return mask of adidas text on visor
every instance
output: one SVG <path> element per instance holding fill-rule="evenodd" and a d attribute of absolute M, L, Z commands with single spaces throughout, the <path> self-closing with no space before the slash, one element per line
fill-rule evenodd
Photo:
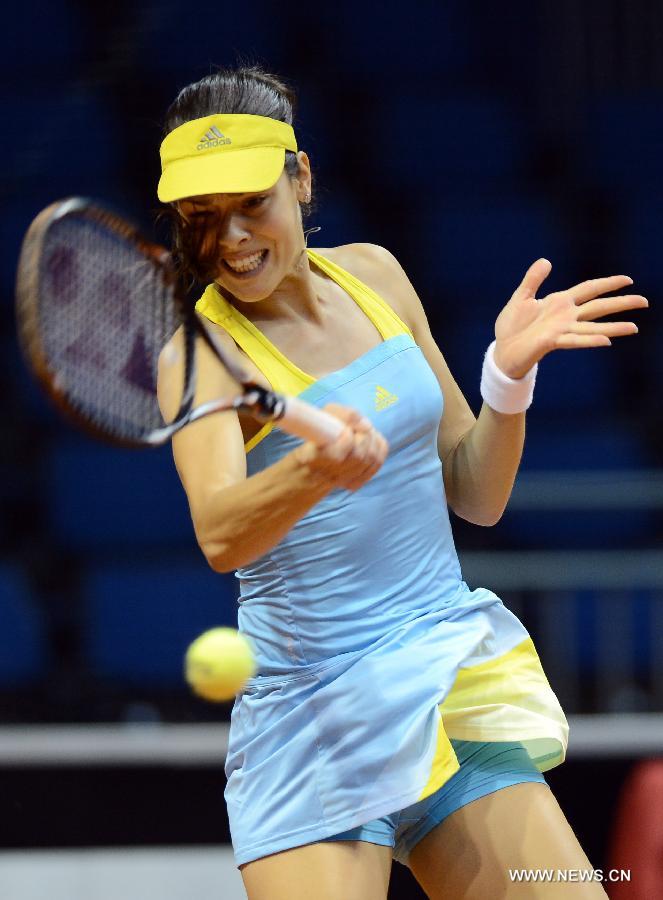
<path fill-rule="evenodd" d="M 200 195 L 218 193 L 249 193 L 268 189 L 276 183 L 285 167 L 285 150 L 298 151 L 293 126 L 268 117 L 240 114 L 207 116 L 187 122 L 176 128 L 165 137 L 160 149 L 162 172 L 158 187 L 158 197 L 163 202 Z"/>

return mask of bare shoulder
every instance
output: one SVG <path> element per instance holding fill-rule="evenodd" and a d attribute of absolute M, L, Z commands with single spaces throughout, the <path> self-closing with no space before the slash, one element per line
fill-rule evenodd
<path fill-rule="evenodd" d="M 428 332 L 428 324 L 421 301 L 407 275 L 396 257 L 387 249 L 379 245 L 367 243 L 354 243 L 345 245 L 320 252 L 339 264 L 376 291 L 392 308 L 401 319 L 409 327 L 418 343 L 421 337 Z"/>
<path fill-rule="evenodd" d="M 388 250 L 382 246 L 370 243 L 353 243 L 332 248 L 320 249 L 321 255 L 326 256 L 370 285 L 370 278 L 393 278 L 395 274 L 402 278 L 406 278 L 405 274 L 396 257 Z"/>
<path fill-rule="evenodd" d="M 351 243 L 318 251 L 323 255 L 327 256 L 340 264 L 344 262 L 368 269 L 375 269 L 375 267 L 383 267 L 400 268 L 398 262 L 392 253 L 382 246 L 371 243 Z"/>
<path fill-rule="evenodd" d="M 352 243 L 333 248 L 319 249 L 320 254 L 327 257 L 358 278 L 379 294 L 394 310 L 401 319 L 412 329 L 416 315 L 415 305 L 419 303 L 409 279 L 395 256 L 387 249 L 379 245 L 368 243 Z"/>

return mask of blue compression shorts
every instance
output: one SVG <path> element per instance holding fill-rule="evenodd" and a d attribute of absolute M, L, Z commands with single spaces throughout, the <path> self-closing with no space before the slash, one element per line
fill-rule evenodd
<path fill-rule="evenodd" d="M 461 767 L 439 790 L 425 799 L 403 809 L 349 830 L 323 839 L 327 841 L 360 840 L 394 848 L 393 858 L 407 867 L 410 851 L 421 839 L 453 812 L 474 800 L 508 786 L 525 782 L 547 783 L 520 742 L 476 742 L 450 739 Z"/>

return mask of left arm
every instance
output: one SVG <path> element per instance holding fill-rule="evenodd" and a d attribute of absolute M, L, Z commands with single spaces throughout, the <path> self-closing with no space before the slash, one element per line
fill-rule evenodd
<path fill-rule="evenodd" d="M 478 418 L 449 455 L 445 463 L 449 473 L 445 477 L 445 492 L 448 482 L 454 492 L 454 503 L 450 505 L 454 512 L 462 518 L 474 524 L 488 526 L 496 524 L 500 519 L 510 497 L 522 455 L 525 435 L 525 413 L 503 414 L 495 411 L 484 402 Z"/>
<path fill-rule="evenodd" d="M 386 270 L 397 311 L 409 325 L 416 341 L 439 382 L 445 403 L 438 436 L 438 451 L 442 464 L 447 503 L 458 516 L 477 525 L 493 525 L 501 518 L 511 493 L 523 451 L 525 431 L 525 412 L 510 414 L 497 412 L 484 402 L 477 420 L 452 376 L 432 335 L 421 303 L 406 274 L 390 252 L 374 245 L 363 245 Z M 647 299 L 638 295 L 603 297 L 599 295 L 633 283 L 626 275 L 591 280 L 538 301 L 534 296 L 552 268 L 547 260 L 539 259 L 530 267 L 523 281 L 499 315 L 495 327 L 496 343 L 494 359 L 499 369 L 511 378 L 520 379 L 545 355 L 555 349 L 608 346 L 612 337 L 637 333 L 637 327 L 631 322 L 595 323 L 591 319 L 630 309 L 647 307 Z"/>

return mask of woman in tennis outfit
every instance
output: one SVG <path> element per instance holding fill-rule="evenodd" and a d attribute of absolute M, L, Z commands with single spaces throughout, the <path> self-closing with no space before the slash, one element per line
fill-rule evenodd
<path fill-rule="evenodd" d="M 175 461 L 189 500 L 197 538 L 210 566 L 221 572 L 236 570 L 240 583 L 239 628 L 253 643 L 259 668 L 232 707 L 225 791 L 235 856 L 251 900 L 385 900 L 393 857 L 409 867 L 430 898 L 546 897 L 547 884 L 519 886 L 508 875 L 512 868 L 592 869 L 541 773 L 564 761 L 568 725 L 526 629 L 489 588 L 470 589 L 462 579 L 446 509 L 477 525 L 494 525 L 506 506 L 520 461 L 538 361 L 550 351 L 604 346 L 637 330 L 633 322 L 596 323 L 601 316 L 648 305 L 642 296 L 603 296 L 632 283 L 625 275 L 596 279 L 538 300 L 534 297 L 551 268 L 545 258 L 536 261 L 498 317 L 481 376 L 482 408 L 476 420 L 431 335 L 420 301 L 396 259 L 384 248 L 363 243 L 313 250 L 307 248 L 301 219 L 312 194 L 309 159 L 296 145 L 291 94 L 276 78 L 254 68 L 218 72 L 182 90 L 168 112 L 158 196 L 174 210 L 176 246 L 189 273 L 209 283 L 197 306 L 225 347 L 264 385 L 324 408 L 346 424 L 341 436 L 323 449 L 232 411 L 201 420 L 173 437 Z M 235 391 L 229 376 L 201 343 L 197 403 Z M 159 379 L 160 405 L 168 411 L 177 392 L 176 363 L 162 363 Z M 577 883 L 574 897 L 606 896 L 599 883 Z"/>

